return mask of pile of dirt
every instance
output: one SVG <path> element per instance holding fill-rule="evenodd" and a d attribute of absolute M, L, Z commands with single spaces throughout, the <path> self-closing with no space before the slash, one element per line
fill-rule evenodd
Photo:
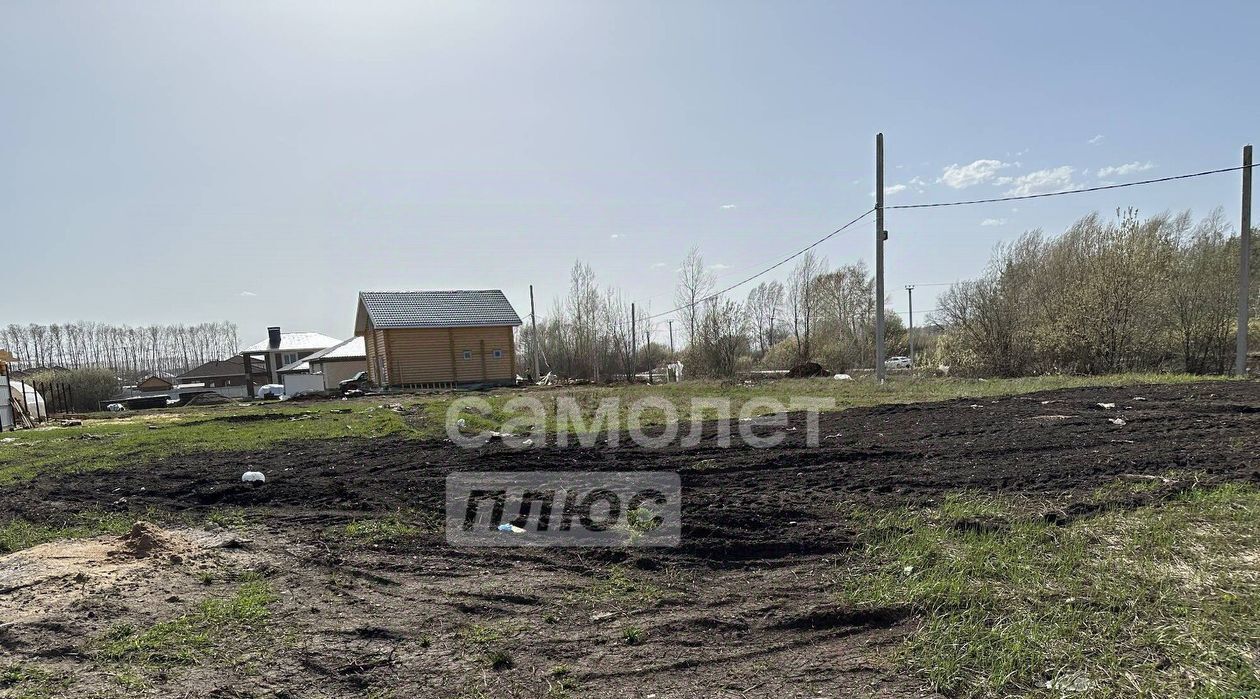
<path fill-rule="evenodd" d="M 786 375 L 787 378 L 812 378 L 830 376 L 829 372 L 819 364 L 815 362 L 806 362 L 798 364 L 790 369 Z"/>
<path fill-rule="evenodd" d="M 186 542 L 173 537 L 160 527 L 145 521 L 136 521 L 129 532 L 119 538 L 121 550 L 136 558 L 142 558 L 164 554 L 177 556 L 181 553 L 186 552 L 189 548 Z"/>
<path fill-rule="evenodd" d="M 228 404 L 233 402 L 231 399 L 214 392 L 207 392 L 197 394 L 187 401 L 186 406 L 207 406 Z"/>

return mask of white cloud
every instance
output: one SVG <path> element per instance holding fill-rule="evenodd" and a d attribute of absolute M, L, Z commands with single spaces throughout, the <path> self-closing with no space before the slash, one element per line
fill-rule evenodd
<path fill-rule="evenodd" d="M 1007 223 L 1007 219 L 1003 218 L 986 218 L 979 224 L 982 226 L 1002 226 Z"/>
<path fill-rule="evenodd" d="M 239 295 L 243 297 L 252 297 L 257 296 L 257 294 L 253 292 L 249 291 L 241 291 Z"/>
<path fill-rule="evenodd" d="M 719 208 L 726 210 L 733 209 L 737 207 L 737 205 L 732 203 L 730 204 L 724 204 Z"/>
<path fill-rule="evenodd" d="M 1148 161 L 1144 163 L 1137 161 L 1116 166 L 1109 166 L 1101 168 L 1097 171 L 1096 176 L 1100 178 L 1106 178 L 1114 176 L 1123 176 L 1139 172 L 1147 171 L 1156 167 L 1154 163 Z"/>
<path fill-rule="evenodd" d="M 617 239 L 623 237 L 622 234 L 617 234 L 615 233 L 610 235 L 610 239 Z"/>
<path fill-rule="evenodd" d="M 953 164 L 944 168 L 942 176 L 938 181 L 956 189 L 965 188 L 986 182 L 993 178 L 1000 169 L 1011 167 L 1010 163 L 992 159 L 980 159 L 966 165 Z"/>
<path fill-rule="evenodd" d="M 906 190 L 907 186 L 904 184 L 896 184 L 894 185 L 885 187 L 885 196 L 894 195 Z"/>
<path fill-rule="evenodd" d="M 721 263 L 717 263 L 708 266 L 707 269 L 713 271 L 719 271 L 729 269 L 732 267 L 726 264 Z"/>
<path fill-rule="evenodd" d="M 1063 191 L 1074 188 L 1075 184 L 1072 180 L 1074 169 L 1067 165 L 1059 167 L 1041 170 L 1029 173 L 1012 179 L 1011 182 L 1014 186 L 1004 194 L 1008 196 L 1022 196 Z"/>
<path fill-rule="evenodd" d="M 1091 145 L 1096 145 L 1102 142 L 1105 138 L 1102 134 L 1098 134 L 1088 140 L 1087 143 Z"/>
<path fill-rule="evenodd" d="M 651 265 L 649 269 L 662 269 L 666 267 L 668 263 L 662 262 L 656 262 Z"/>

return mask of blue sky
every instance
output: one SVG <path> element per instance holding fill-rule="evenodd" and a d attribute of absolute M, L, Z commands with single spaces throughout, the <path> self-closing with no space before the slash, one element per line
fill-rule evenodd
<path fill-rule="evenodd" d="M 1260 138 L 1260 100 L 1254 87 L 1260 4 L 1249 2 L 1014 3 L 668 2 L 16 2 L 0 4 L 0 217 L 5 227 L 8 293 L 0 294 L 0 324 L 92 320 L 124 323 L 235 321 L 246 343 L 262 337 L 266 324 L 349 336 L 357 290 L 391 288 L 503 288 L 524 317 L 532 282 L 544 310 L 564 288 L 574 258 L 589 261 L 602 285 L 616 285 L 657 312 L 669 309 L 677 263 L 694 244 L 723 281 L 805 246 L 872 205 L 874 133 L 885 132 L 890 205 L 1060 189 L 1237 165 L 1242 144 Z M 1237 222 L 1240 177 L 1233 173 L 1170 184 L 1002 205 L 888 213 L 887 279 L 894 309 L 904 309 L 904 284 L 952 281 L 978 273 L 994 245 L 1035 227 L 1056 233 L 1080 215 L 1134 205 L 1144 212 L 1221 207 Z M 819 247 L 834 265 L 873 257 L 873 224 L 865 222 Z M 916 292 L 916 308 L 930 308 L 938 286 Z"/>

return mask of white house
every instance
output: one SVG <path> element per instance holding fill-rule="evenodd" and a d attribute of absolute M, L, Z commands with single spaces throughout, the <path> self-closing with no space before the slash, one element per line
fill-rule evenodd
<path fill-rule="evenodd" d="M 264 383 L 280 383 L 279 369 L 302 360 L 319 351 L 338 345 L 341 341 L 336 338 L 314 332 L 282 332 L 279 326 L 268 327 L 268 338 L 247 348 L 240 353 L 244 358 L 263 361 L 266 375 L 260 376 L 251 373 L 255 362 L 246 361 L 247 379 L 251 396 L 255 386 Z"/>
<path fill-rule="evenodd" d="M 300 360 L 280 368 L 279 373 L 287 395 L 310 391 L 333 391 L 338 389 L 341 381 L 352 377 L 359 372 L 368 370 L 364 337 L 355 337 L 312 354 Z"/>

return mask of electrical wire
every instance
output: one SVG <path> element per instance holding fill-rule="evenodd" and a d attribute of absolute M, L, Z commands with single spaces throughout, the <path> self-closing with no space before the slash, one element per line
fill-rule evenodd
<path fill-rule="evenodd" d="M 1125 183 L 1097 186 L 1065 191 L 962 201 L 884 206 L 885 210 L 899 210 L 946 207 L 1015 201 L 1085 193 L 1145 185 L 1199 177 L 1242 170 L 1248 167 L 1256 167 L 1260 164 L 1254 164 L 1250 166 L 1238 166 Z"/>
<path fill-rule="evenodd" d="M 650 320 L 672 314 L 689 307 L 697 305 L 719 297 L 726 293 L 766 274 L 811 250 L 826 241 L 852 227 L 875 211 L 874 206 L 852 220 L 802 249 L 772 265 L 742 280 L 697 300 L 693 303 L 679 306 L 670 310 L 646 317 Z"/>

